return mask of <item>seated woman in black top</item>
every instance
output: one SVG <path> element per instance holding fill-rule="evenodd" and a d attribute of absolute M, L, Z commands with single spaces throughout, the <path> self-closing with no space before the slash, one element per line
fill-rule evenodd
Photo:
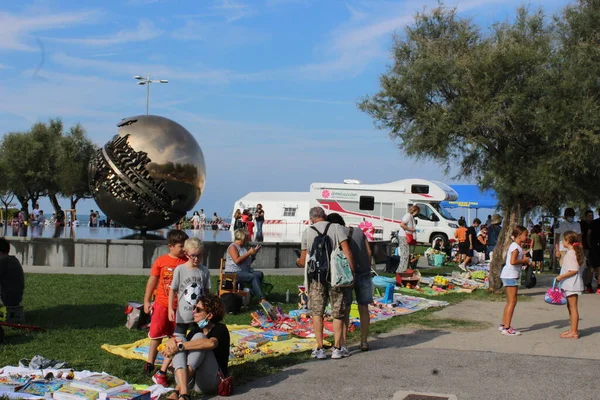
<path fill-rule="evenodd" d="M 170 399 L 178 399 L 189 400 L 189 389 L 200 391 L 205 394 L 216 393 L 220 382 L 219 370 L 224 376 L 228 376 L 228 369 L 230 338 L 226 325 L 221 323 L 224 313 L 224 308 L 219 297 L 213 296 L 205 296 L 199 300 L 194 310 L 194 321 L 198 326 L 187 335 L 186 341 L 178 342 L 173 337 L 168 341 L 163 352 L 166 356 L 173 356 L 173 366 L 177 383 L 176 392 Z M 196 378 L 190 381 L 191 376 Z"/>

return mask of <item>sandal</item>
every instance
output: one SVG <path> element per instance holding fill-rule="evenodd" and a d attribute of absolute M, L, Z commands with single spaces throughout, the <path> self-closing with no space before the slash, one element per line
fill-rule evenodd
<path fill-rule="evenodd" d="M 179 391 L 175 390 L 166 398 L 169 400 L 177 400 L 179 397 L 180 396 Z"/>
<path fill-rule="evenodd" d="M 364 352 L 365 351 L 369 351 L 369 346 L 367 342 L 361 342 L 360 345 L 360 350 Z"/>
<path fill-rule="evenodd" d="M 191 400 L 191 396 L 188 394 L 179 394 L 178 396 L 178 400 L 180 399 L 183 400 Z"/>

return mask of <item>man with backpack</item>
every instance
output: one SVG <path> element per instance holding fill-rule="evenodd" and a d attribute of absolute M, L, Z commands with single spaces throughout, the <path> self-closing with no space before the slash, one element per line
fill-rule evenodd
<path fill-rule="evenodd" d="M 309 216 L 311 226 L 303 232 L 301 242 L 301 252 L 300 257 L 296 262 L 297 266 L 305 269 L 305 286 L 307 290 L 312 321 L 317 347 L 313 350 L 311 357 L 326 360 L 327 356 L 323 347 L 323 316 L 328 302 L 330 302 L 333 319 L 334 343 L 332 354 L 332 359 L 338 359 L 349 355 L 346 348 L 342 349 L 343 331 L 345 318 L 351 305 L 348 301 L 351 288 L 347 287 L 333 287 L 330 282 L 331 252 L 339 246 L 347 259 L 351 269 L 355 272 L 355 264 L 348 241 L 348 236 L 340 224 L 327 222 L 325 211 L 320 207 L 312 207 Z"/>

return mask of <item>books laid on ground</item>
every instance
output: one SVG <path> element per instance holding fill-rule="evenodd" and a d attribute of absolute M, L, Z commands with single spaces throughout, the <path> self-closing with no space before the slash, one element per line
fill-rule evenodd
<path fill-rule="evenodd" d="M 5 391 L 12 392 L 16 391 L 26 385 L 32 378 L 28 376 L 23 376 L 19 374 L 10 374 L 6 375 L 0 376 L 0 391 Z"/>
<path fill-rule="evenodd" d="M 130 388 L 126 381 L 110 375 L 104 374 L 94 374 L 84 378 L 72 381 L 71 385 L 72 387 L 95 391 L 96 392 L 113 393 Z"/>
<path fill-rule="evenodd" d="M 46 393 L 53 393 L 59 389 L 64 385 L 68 385 L 70 383 L 65 379 L 56 379 L 51 381 L 47 380 L 32 380 L 26 385 L 17 391 L 20 393 L 25 393 L 39 396 L 44 397 Z"/>
<path fill-rule="evenodd" d="M 98 399 L 99 393 L 98 391 L 82 389 L 71 385 L 63 385 L 62 387 L 53 393 L 53 400 L 94 400 Z"/>
<path fill-rule="evenodd" d="M 151 392 L 143 390 L 137 390 L 132 388 L 128 388 L 120 391 L 109 394 L 104 393 L 100 393 L 98 400 L 151 400 Z"/>
<path fill-rule="evenodd" d="M 248 347 L 249 348 L 254 348 L 259 347 L 269 342 L 270 340 L 271 339 L 265 337 L 261 334 L 257 334 L 255 335 L 249 336 L 239 339 L 240 344 L 241 343 L 245 343 Z"/>

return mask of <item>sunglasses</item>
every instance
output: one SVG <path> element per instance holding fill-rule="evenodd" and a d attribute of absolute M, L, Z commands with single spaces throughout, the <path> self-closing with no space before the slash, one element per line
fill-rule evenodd
<path fill-rule="evenodd" d="M 194 308 L 194 312 L 198 313 L 206 311 L 204 308 L 201 308 L 197 306 Z"/>
<path fill-rule="evenodd" d="M 203 256 L 202 252 L 197 254 L 188 254 L 189 259 L 190 258 L 197 259 Z"/>

